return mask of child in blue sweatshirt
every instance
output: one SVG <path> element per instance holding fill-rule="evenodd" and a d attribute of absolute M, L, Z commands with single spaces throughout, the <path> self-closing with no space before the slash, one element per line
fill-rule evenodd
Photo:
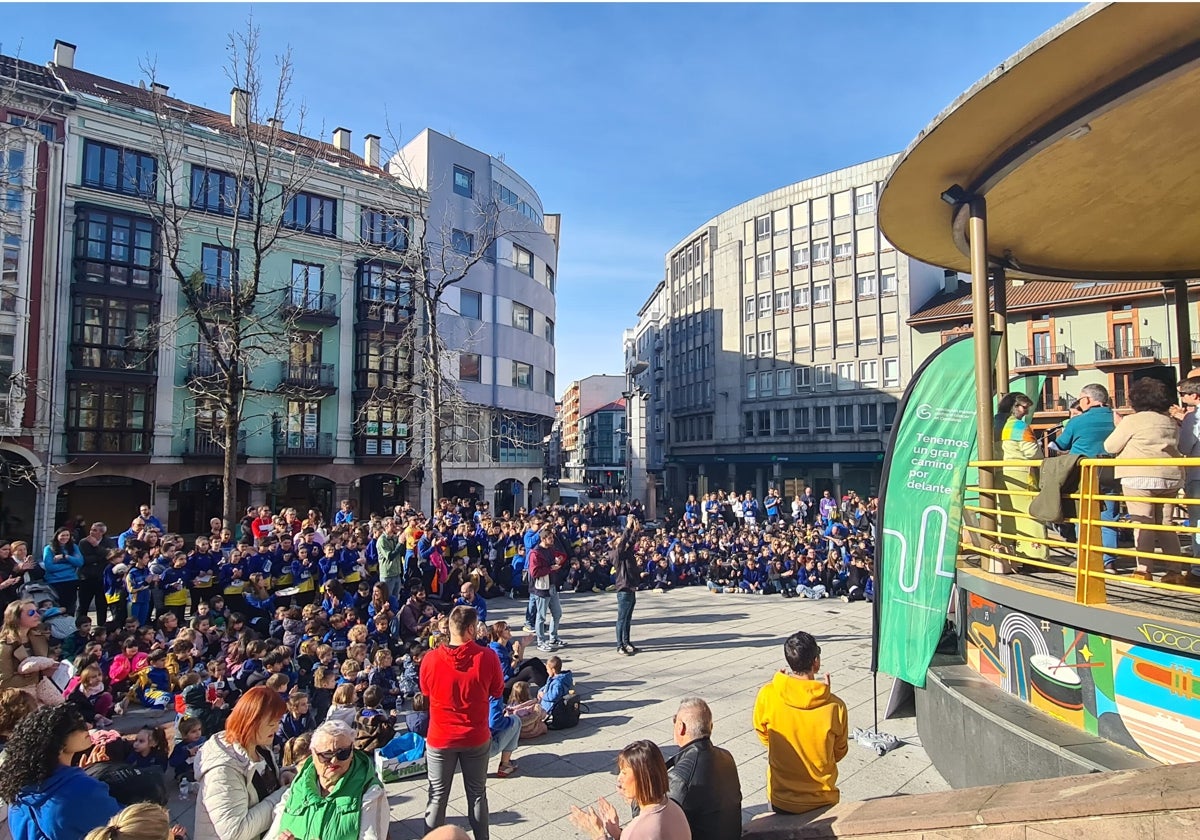
<path fill-rule="evenodd" d="M 546 663 L 548 678 L 547 683 L 538 693 L 537 697 L 543 709 L 548 713 L 552 712 L 556 703 L 567 695 L 574 687 L 573 676 L 570 670 L 563 671 L 561 658 L 557 656 L 551 656 Z"/>

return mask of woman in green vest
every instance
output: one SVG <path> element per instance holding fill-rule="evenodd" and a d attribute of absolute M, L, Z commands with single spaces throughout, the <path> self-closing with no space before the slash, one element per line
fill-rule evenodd
<path fill-rule="evenodd" d="M 377 777 L 372 759 L 365 753 L 353 748 L 354 731 L 342 721 L 329 720 L 318 727 L 311 737 L 311 756 L 300 764 L 297 775 L 277 809 L 267 838 L 289 840 L 387 840 L 390 821 L 385 789 Z"/>

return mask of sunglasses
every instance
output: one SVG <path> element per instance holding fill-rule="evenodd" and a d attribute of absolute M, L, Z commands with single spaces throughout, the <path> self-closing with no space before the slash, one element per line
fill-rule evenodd
<path fill-rule="evenodd" d="M 38 610 L 34 609 L 28 609 L 25 614 L 29 617 L 33 617 L 39 615 Z"/>
<path fill-rule="evenodd" d="M 335 760 L 340 762 L 348 760 L 353 753 L 353 746 L 325 752 L 313 752 L 313 756 L 318 759 L 323 763 L 328 764 Z"/>

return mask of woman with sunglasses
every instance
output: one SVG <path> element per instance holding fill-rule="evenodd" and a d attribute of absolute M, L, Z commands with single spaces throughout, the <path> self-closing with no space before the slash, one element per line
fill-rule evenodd
<path fill-rule="evenodd" d="M 195 757 L 194 770 L 199 787 L 192 840 L 260 840 L 269 828 L 275 807 L 282 801 L 290 775 L 289 771 L 281 771 L 271 750 L 275 735 L 287 707 L 279 693 L 264 686 L 256 686 L 248 691 L 238 700 L 222 732 L 208 739 Z"/>
<path fill-rule="evenodd" d="M 341 720 L 328 720 L 313 731 L 310 748 L 311 758 L 300 764 L 297 776 L 277 810 L 267 838 L 291 837 L 297 840 L 386 840 L 391 822 L 385 789 L 377 777 L 372 759 L 365 753 L 353 748 L 354 730 Z"/>
<path fill-rule="evenodd" d="M 19 688 L 30 692 L 44 674 L 40 671 L 20 673 L 20 664 L 30 656 L 48 657 L 49 633 L 42 625 L 40 614 L 33 602 L 25 600 L 11 602 L 5 609 L 3 615 L 3 626 L 0 630 L 0 688 Z M 51 672 L 54 668 L 46 668 L 45 672 Z"/>

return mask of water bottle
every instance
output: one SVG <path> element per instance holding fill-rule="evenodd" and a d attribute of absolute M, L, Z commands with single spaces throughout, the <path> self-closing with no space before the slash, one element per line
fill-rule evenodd
<path fill-rule="evenodd" d="M 186 800 L 189 798 L 190 786 L 189 780 L 185 777 L 180 781 L 179 788 L 180 800 Z"/>

